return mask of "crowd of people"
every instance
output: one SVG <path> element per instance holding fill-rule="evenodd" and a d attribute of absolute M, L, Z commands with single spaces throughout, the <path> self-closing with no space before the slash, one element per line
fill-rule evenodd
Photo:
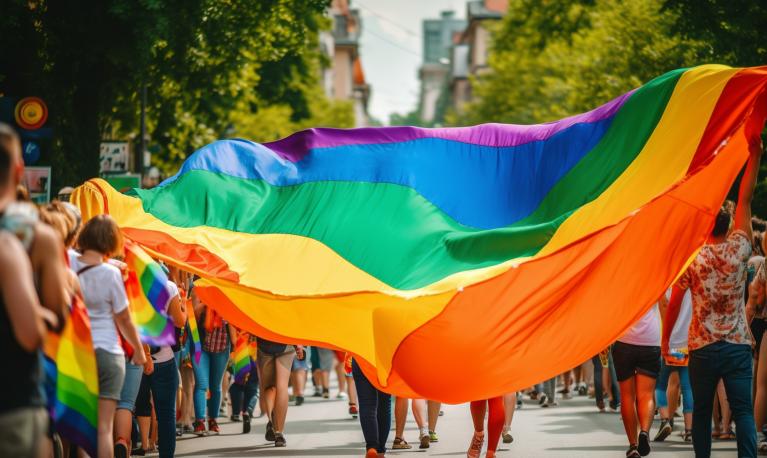
<path fill-rule="evenodd" d="M 312 380 L 314 398 L 331 398 L 331 374 L 335 374 L 339 387 L 333 398 L 348 400 L 348 415 L 359 419 L 368 458 L 382 456 L 387 450 L 426 449 L 439 442 L 437 430 L 442 404 L 433 400 L 396 398 L 375 388 L 350 355 L 328 349 L 275 342 L 234 327 L 195 294 L 193 275 L 172 266 L 166 268 L 168 300 L 164 310 L 175 329 L 174 345 L 154 346 L 143 343 L 133 321 L 125 286 L 126 266 L 121 260 L 123 239 L 115 220 L 103 214 L 82 224 L 78 209 L 64 200 L 41 206 L 30 204 L 19 185 L 23 169 L 19 138 L 9 126 L 0 125 L 0 343 L 16 377 L 0 377 L 0 455 L 23 457 L 84 454 L 57 437 L 46 414 L 40 352 L 48 331 L 60 329 L 75 296 L 81 298 L 87 309 L 98 374 L 98 457 L 124 457 L 157 451 L 160 457 L 173 457 L 177 438 L 185 434 L 201 436 L 220 434 L 217 419 L 223 416 L 242 424 L 242 433 L 250 434 L 253 417 L 266 416 L 265 439 L 278 447 L 287 447 L 288 406 L 300 407 L 308 394 L 306 385 Z M 756 432 L 767 427 L 767 339 L 762 338 L 767 325 L 767 280 L 765 223 L 752 218 L 750 207 L 762 152 L 761 142 L 751 141 L 750 157 L 740 181 L 737 204 L 726 205 L 718 214 L 706 244 L 673 286 L 616 343 L 576 368 L 521 391 L 469 403 L 474 431 L 468 443 L 467 458 L 494 457 L 499 442 L 512 443 L 511 424 L 515 409 L 526 396 L 544 408 L 557 407 L 559 398 L 592 395 L 598 410 L 620 412 L 629 445 L 627 458 L 649 455 L 652 441 L 664 441 L 672 434 L 680 402 L 682 409 L 681 439 L 692 443 L 696 456 L 710 457 L 712 439 L 737 441 L 738 455 L 745 457 L 767 452 L 767 437 L 759 443 Z M 240 340 L 258 348 L 244 374 L 234 374 L 232 351 Z M 418 442 L 412 445 L 405 438 L 405 422 L 410 411 L 418 428 Z M 190 317 L 199 323 L 200 352 L 195 349 Z M 653 436 L 650 429 L 656 416 L 660 421 Z"/>

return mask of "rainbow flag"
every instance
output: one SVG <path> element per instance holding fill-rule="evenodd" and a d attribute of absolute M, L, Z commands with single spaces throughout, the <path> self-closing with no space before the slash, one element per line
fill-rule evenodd
<path fill-rule="evenodd" d="M 187 310 L 188 322 L 189 330 L 192 341 L 194 362 L 199 365 L 201 354 L 201 342 L 197 323 L 191 298 L 189 298 L 187 302 Z"/>
<path fill-rule="evenodd" d="M 121 195 L 102 180 L 91 180 L 72 195 L 86 217 L 108 211 L 128 236 L 201 278 L 195 292 L 233 325 L 265 338 L 349 350 L 373 384 L 397 395 L 457 403 L 509 393 L 561 373 L 599 353 L 632 325 L 662 294 L 704 242 L 717 212 L 748 155 L 748 137 L 763 126 L 767 67 L 740 69 L 708 65 L 671 71 L 591 111 L 554 122 L 529 126 L 494 124 L 454 128 L 387 127 L 352 129 L 310 129 L 266 145 L 236 139 L 214 142 L 191 155 L 176 174 L 155 188 Z M 484 375 L 467 379 L 465 373 Z"/>
<path fill-rule="evenodd" d="M 247 333 L 240 332 L 238 336 L 233 355 L 233 365 L 235 380 L 238 383 L 244 383 L 247 375 L 251 372 L 254 363 L 251 348 L 249 336 Z"/>
<path fill-rule="evenodd" d="M 135 243 L 126 240 L 125 249 L 125 261 L 128 266 L 128 278 L 125 284 L 135 323 L 140 333 L 143 342 L 156 346 L 171 345 L 175 342 L 175 334 L 173 324 L 169 319 L 165 310 L 170 298 L 167 286 L 168 279 L 161 266 L 157 263 Z"/>
<path fill-rule="evenodd" d="M 64 438 L 83 449 L 91 456 L 97 456 L 98 384 L 98 376 L 89 320 L 86 308 L 78 297 L 75 297 L 69 318 L 65 324 L 61 334 L 49 333 L 44 349 L 44 367 L 49 410 L 57 432 Z"/>

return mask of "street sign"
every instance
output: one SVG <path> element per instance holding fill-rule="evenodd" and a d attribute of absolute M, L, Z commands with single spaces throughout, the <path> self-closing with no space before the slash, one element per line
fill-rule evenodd
<path fill-rule="evenodd" d="M 100 146 L 100 173 L 122 173 L 128 171 L 129 163 L 129 142 L 102 142 Z"/>

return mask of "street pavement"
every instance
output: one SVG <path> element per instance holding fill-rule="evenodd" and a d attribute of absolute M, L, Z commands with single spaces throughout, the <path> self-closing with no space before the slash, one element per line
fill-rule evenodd
<path fill-rule="evenodd" d="M 265 418 L 254 419 L 252 432 L 247 435 L 242 434 L 242 424 L 221 419 L 222 435 L 199 438 L 186 434 L 177 442 L 176 457 L 333 457 L 364 456 L 364 443 L 358 420 L 353 420 L 347 413 L 347 403 L 343 400 L 308 398 L 303 406 L 289 408 L 286 431 L 287 448 L 277 448 L 264 440 Z M 501 444 L 497 457 L 624 457 L 627 445 L 619 413 L 598 413 L 592 400 L 585 397 L 578 397 L 559 401 L 559 406 L 545 409 L 526 399 L 524 407 L 516 413 L 512 425 L 513 444 Z M 465 455 L 472 433 L 472 426 L 468 405 L 445 405 L 437 429 L 440 440 L 427 450 L 418 450 L 418 432 L 410 413 L 404 438 L 415 447 L 408 451 L 388 451 L 388 457 L 419 458 L 430 456 L 459 457 Z M 693 457 L 691 445 L 683 442 L 678 433 L 681 423 L 681 417 L 674 433 L 662 444 L 654 444 L 650 457 Z M 735 442 L 715 442 L 713 457 L 736 457 Z M 389 446 L 393 437 L 393 430 L 389 437 Z M 655 434 L 656 422 L 650 436 Z"/>

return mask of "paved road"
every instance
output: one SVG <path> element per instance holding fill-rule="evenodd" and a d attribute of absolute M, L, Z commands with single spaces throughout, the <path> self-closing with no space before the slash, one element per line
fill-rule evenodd
<path fill-rule="evenodd" d="M 251 435 L 241 434 L 241 423 L 222 422 L 222 435 L 202 438 L 186 435 L 178 441 L 176 457 L 328 457 L 364 456 L 363 439 L 358 423 L 346 414 L 346 401 L 320 400 L 310 397 L 305 405 L 289 409 L 286 436 L 288 448 L 277 449 L 263 439 L 265 419 L 254 419 Z M 593 401 L 582 397 L 560 402 L 558 407 L 543 409 L 529 401 L 515 416 L 512 431 L 515 441 L 510 445 L 502 445 L 498 457 L 624 457 L 626 443 L 619 414 L 599 414 L 593 406 Z M 432 445 L 428 451 L 390 451 L 386 456 L 408 458 L 416 458 L 428 456 L 464 456 L 471 436 L 471 421 L 467 405 L 444 406 L 444 414 L 438 425 L 440 442 Z M 684 443 L 676 432 L 664 443 L 655 447 L 650 457 L 693 457 L 691 445 Z M 714 457 L 736 457 L 735 442 L 717 442 Z M 406 440 L 417 444 L 417 430 L 411 414 L 407 425 Z"/>

